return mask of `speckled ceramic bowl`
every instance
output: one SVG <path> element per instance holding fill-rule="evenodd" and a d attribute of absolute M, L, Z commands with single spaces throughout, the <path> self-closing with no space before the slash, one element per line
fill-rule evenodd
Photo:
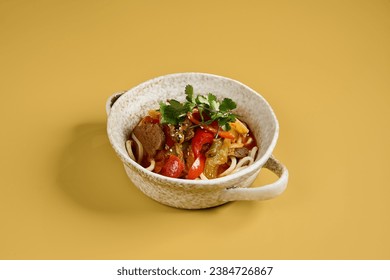
<path fill-rule="evenodd" d="M 276 144 L 279 130 L 278 122 L 273 111 L 270 106 L 262 96 L 247 86 L 235 80 L 215 75 L 199 73 L 179 73 L 159 77 L 145 82 L 125 92 L 114 94 L 107 100 L 106 107 L 108 117 L 107 130 L 109 138 L 113 148 L 123 163 L 128 176 L 135 186 L 148 196 L 161 203 L 179 208 L 192 209 L 201 209 L 221 205 L 230 201 L 245 200 L 262 200 L 276 197 L 284 191 L 287 185 L 288 177 L 288 170 L 271 155 Z M 126 150 L 125 143 L 134 127 L 138 124 L 141 118 L 147 114 L 148 110 L 158 108 L 160 102 L 168 99 L 185 100 L 184 88 L 188 84 L 193 85 L 196 94 L 204 94 L 211 92 L 220 98 L 229 97 L 237 103 L 236 113 L 247 123 L 254 134 L 260 146 L 255 162 L 247 168 L 225 177 L 209 180 L 191 180 L 170 178 L 148 171 L 130 159 Z M 250 187 L 263 166 L 278 175 L 279 179 L 274 183 L 264 186 Z"/>

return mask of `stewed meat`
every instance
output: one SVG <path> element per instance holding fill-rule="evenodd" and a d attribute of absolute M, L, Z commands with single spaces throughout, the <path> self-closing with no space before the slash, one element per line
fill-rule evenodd
<path fill-rule="evenodd" d="M 249 149 L 245 147 L 240 147 L 242 148 L 238 148 L 234 149 L 234 156 L 238 158 L 242 158 L 248 156 L 249 152 Z"/>
<path fill-rule="evenodd" d="M 157 150 L 163 149 L 165 142 L 165 136 L 160 124 L 156 123 L 144 122 L 140 122 L 140 124 L 136 126 L 133 132 L 138 139 L 142 144 L 145 151 L 150 157 L 154 157 Z"/>

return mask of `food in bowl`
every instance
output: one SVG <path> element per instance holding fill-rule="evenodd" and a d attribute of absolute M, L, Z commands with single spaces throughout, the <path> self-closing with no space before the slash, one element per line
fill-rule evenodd
<path fill-rule="evenodd" d="M 194 180 L 199 179 L 208 180 L 226 176 L 245 168 L 252 164 L 259 148 L 256 140 L 250 129 L 233 111 L 236 107 L 236 103 L 230 98 L 219 100 L 212 92 L 205 95 L 195 95 L 192 85 L 187 85 L 185 89 L 186 101 L 182 102 L 172 99 L 160 103 L 160 107 L 149 111 L 147 115 L 142 118 L 126 140 L 126 148 L 130 158 L 148 170 L 168 177 Z"/>
<path fill-rule="evenodd" d="M 287 186 L 289 174 L 288 169 L 272 155 L 276 145 L 279 134 L 279 123 L 272 108 L 262 95 L 239 81 L 217 75 L 204 73 L 175 73 L 154 78 L 125 91 L 113 94 L 107 99 L 105 108 L 108 115 L 107 124 L 107 134 L 113 149 L 122 162 L 126 173 L 133 185 L 149 197 L 163 204 L 184 209 L 201 209 L 218 206 L 233 201 L 273 199 L 283 193 Z M 186 97 L 182 92 L 187 84 L 191 84 L 201 93 L 213 92 L 221 100 L 225 97 L 231 98 L 238 105 L 234 112 L 238 118 L 246 123 L 258 142 L 258 149 L 256 153 L 256 159 L 251 165 L 236 173 L 209 180 L 193 180 L 167 177 L 147 170 L 130 157 L 126 149 L 126 141 L 132 139 L 131 135 L 138 124 L 148 114 L 148 110 L 155 108 L 159 113 L 159 102 L 169 105 L 166 100 L 175 99 L 185 103 Z M 278 177 L 276 181 L 266 185 L 252 185 L 263 168 L 268 169 Z M 137 152 L 134 146 L 135 157 L 137 160 Z"/>

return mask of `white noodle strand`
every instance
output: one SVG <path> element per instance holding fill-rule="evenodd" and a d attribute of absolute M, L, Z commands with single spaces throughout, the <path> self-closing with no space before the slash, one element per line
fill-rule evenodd
<path fill-rule="evenodd" d="M 258 149 L 255 145 L 255 148 L 254 146 L 250 152 L 250 158 L 251 156 L 254 160 L 255 158 L 256 153 Z"/>
<path fill-rule="evenodd" d="M 248 156 L 241 159 L 239 161 L 232 172 L 230 174 L 235 173 L 246 168 L 252 164 L 254 162 L 256 153 L 258 149 L 256 146 L 254 147 L 253 147 Z"/>
<path fill-rule="evenodd" d="M 203 171 L 200 175 L 200 179 L 204 180 L 208 180 L 208 178 L 204 175 Z"/>
<path fill-rule="evenodd" d="M 126 149 L 128 153 L 128 154 L 133 161 L 137 161 L 135 159 L 135 157 L 132 150 L 132 145 L 133 141 L 131 140 L 127 140 L 126 143 Z"/>
<path fill-rule="evenodd" d="M 153 171 L 155 167 L 155 160 L 153 159 L 151 159 L 151 163 L 150 163 L 149 167 L 145 168 L 148 169 L 146 170 Z"/>
<path fill-rule="evenodd" d="M 250 145 L 248 144 L 252 143 L 253 139 L 252 137 L 249 137 L 245 144 L 246 145 Z"/>
<path fill-rule="evenodd" d="M 236 166 L 236 170 L 237 169 L 241 167 L 248 162 L 248 165 L 251 165 L 253 162 L 254 161 L 252 157 L 251 156 L 247 156 L 245 157 L 240 159 L 237 164 Z"/>
<path fill-rule="evenodd" d="M 233 156 L 230 156 L 231 163 L 228 169 L 227 169 L 222 173 L 218 176 L 221 177 L 228 175 L 232 173 L 236 166 L 237 160 L 237 158 Z"/>
<path fill-rule="evenodd" d="M 236 169 L 232 172 L 232 174 L 244 169 L 248 167 L 250 165 L 246 165 L 238 168 L 234 168 Z"/>
<path fill-rule="evenodd" d="M 141 163 L 143 156 L 143 148 L 142 144 L 135 135 L 133 132 L 131 136 L 133 138 L 136 143 L 138 147 L 138 154 L 137 163 Z"/>

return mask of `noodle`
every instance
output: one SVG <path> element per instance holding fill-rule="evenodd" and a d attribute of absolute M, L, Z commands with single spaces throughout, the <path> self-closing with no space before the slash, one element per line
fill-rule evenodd
<path fill-rule="evenodd" d="M 229 148 L 233 149 L 238 148 L 240 148 L 244 146 L 244 143 L 232 143 Z"/>
<path fill-rule="evenodd" d="M 131 136 L 134 140 L 134 141 L 130 140 L 127 140 L 126 143 L 126 148 L 129 155 L 131 159 L 140 163 L 143 157 L 143 147 L 141 143 L 134 134 L 133 132 Z M 137 148 L 139 155 L 138 159 L 136 161 L 134 154 L 132 150 L 132 143 L 135 141 L 135 142 L 137 144 Z M 146 169 L 150 171 L 153 171 L 155 167 L 155 160 L 153 159 L 151 159 L 150 164 Z"/>
<path fill-rule="evenodd" d="M 240 159 L 237 164 L 237 158 L 234 156 L 230 156 L 231 163 L 230 164 L 229 168 L 219 175 L 218 177 L 223 177 L 237 172 L 246 168 L 252 164 L 253 164 L 258 149 L 255 145 L 250 151 L 249 155 L 245 157 Z M 208 179 L 202 172 L 199 179 L 205 180 L 209 180 Z"/>
<path fill-rule="evenodd" d="M 246 142 L 246 145 L 250 144 L 251 142 L 252 144 L 253 138 L 251 137 L 250 136 Z"/>
<path fill-rule="evenodd" d="M 253 162 L 253 158 L 251 156 L 247 156 L 239 160 L 236 166 L 236 170 L 237 169 L 243 166 L 245 162 L 246 163 L 248 160 L 248 165 L 252 164 Z"/>
<path fill-rule="evenodd" d="M 233 156 L 230 156 L 231 163 L 228 169 L 227 169 L 222 173 L 218 176 L 221 177 L 228 175 L 232 173 L 236 166 L 237 160 L 237 158 Z"/>
<path fill-rule="evenodd" d="M 245 165 L 247 166 L 243 166 L 235 169 L 232 173 L 232 174 L 244 169 L 248 167 L 250 165 Z"/>
<path fill-rule="evenodd" d="M 200 179 L 203 180 L 209 180 L 203 173 L 203 171 L 200 175 Z"/>
<path fill-rule="evenodd" d="M 154 170 L 155 165 L 155 161 L 156 160 L 152 159 L 151 160 L 150 166 L 146 168 L 147 170 L 152 171 Z"/>
<path fill-rule="evenodd" d="M 141 163 L 143 156 L 143 147 L 141 143 L 135 135 L 133 132 L 131 136 L 133 138 L 137 145 L 138 149 L 138 156 L 137 163 Z"/>
<path fill-rule="evenodd" d="M 249 156 L 243 158 L 239 160 L 239 161 L 231 173 L 235 173 L 241 170 L 246 168 L 252 164 L 254 162 L 256 153 L 258 149 L 256 146 L 255 147 L 254 146 L 250 152 Z M 246 164 L 247 161 L 248 163 L 247 165 L 244 165 L 244 163 Z"/>
<path fill-rule="evenodd" d="M 255 147 L 253 147 L 250 153 L 250 155 L 254 160 L 255 158 L 256 153 L 258 149 L 255 145 Z"/>
<path fill-rule="evenodd" d="M 132 150 L 132 145 L 133 141 L 131 140 L 127 140 L 126 143 L 126 149 L 128 153 L 128 154 L 132 160 L 136 161 L 135 158 L 135 157 Z"/>

